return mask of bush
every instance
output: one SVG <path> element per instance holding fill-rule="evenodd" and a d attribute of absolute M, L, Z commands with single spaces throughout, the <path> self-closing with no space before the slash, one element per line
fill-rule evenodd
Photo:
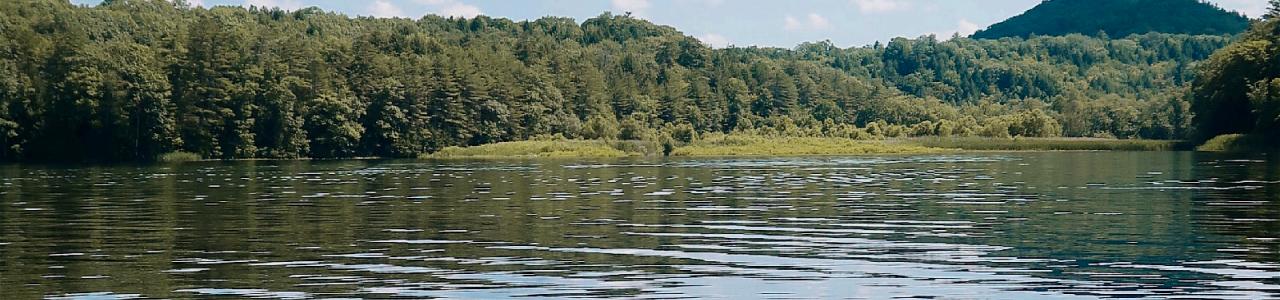
<path fill-rule="evenodd" d="M 652 140 L 656 138 L 656 131 L 648 126 L 645 122 L 637 117 L 633 116 L 626 119 L 622 123 L 618 138 L 624 140 Z"/>
<path fill-rule="evenodd" d="M 686 123 L 682 123 L 671 128 L 671 137 L 676 141 L 683 143 L 688 143 L 692 142 L 697 139 L 698 135 L 697 131 L 693 127 L 692 125 Z"/>

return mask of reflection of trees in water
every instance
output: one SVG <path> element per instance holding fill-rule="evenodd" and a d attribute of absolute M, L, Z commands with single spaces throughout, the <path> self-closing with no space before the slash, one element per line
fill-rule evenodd
<path fill-rule="evenodd" d="M 1236 243 L 1235 249 L 1254 249 L 1246 252 L 1228 251 L 1233 255 L 1250 261 L 1280 263 L 1280 229 L 1280 183 L 1280 160 L 1261 155 L 1206 154 L 1198 154 L 1197 160 L 1201 162 L 1195 169 L 1197 178 L 1213 178 L 1217 181 L 1212 186 L 1223 188 L 1237 188 L 1226 190 L 1206 190 L 1195 194 L 1195 221 L 1198 226 L 1225 238 L 1219 242 Z M 1240 189 L 1246 185 L 1261 188 Z"/>
<path fill-rule="evenodd" d="M 109 167 L 79 170 L 33 167 L 0 167 L 0 175 L 14 186 L 0 192 L 0 237 L 15 244 L 0 247 L 0 284 L 18 298 L 92 291 L 134 292 L 153 297 L 191 296 L 173 291 L 191 287 L 262 288 L 278 291 L 354 293 L 362 286 L 386 286 L 394 282 L 480 284 L 482 280 L 449 278 L 439 273 L 392 273 L 356 272 L 321 265 L 297 268 L 252 266 L 247 263 L 200 263 L 192 258 L 264 262 L 319 261 L 351 265 L 378 264 L 473 273 L 547 271 L 550 277 L 623 269 L 650 274 L 713 275 L 715 270 L 694 271 L 674 265 L 696 265 L 708 262 L 672 257 L 494 249 L 493 245 L 532 245 L 551 248 L 648 249 L 718 252 L 722 250 L 672 248 L 678 244 L 732 246 L 766 255 L 816 258 L 848 251 L 871 259 L 892 251 L 833 244 L 789 247 L 760 240 L 756 245 L 725 238 L 695 237 L 699 234 L 758 234 L 1005 246 L 1013 248 L 990 255 L 1080 262 L 1055 268 L 1061 262 L 1019 262 L 1011 268 L 1058 270 L 1043 277 L 1078 279 L 1071 272 L 1091 271 L 1128 272 L 1085 264 L 1118 261 L 1167 265 L 1216 259 L 1236 254 L 1216 252 L 1223 247 L 1268 247 L 1242 258 L 1254 261 L 1275 261 L 1275 242 L 1244 239 L 1280 234 L 1276 221 L 1228 222 L 1232 219 L 1277 219 L 1277 189 L 1214 191 L 1166 190 L 1108 190 L 1101 187 L 1145 187 L 1151 180 L 1220 178 L 1218 186 L 1245 179 L 1276 180 L 1276 163 L 1209 166 L 1204 156 L 1188 153 L 1111 152 L 1019 154 L 1011 161 L 966 163 L 904 163 L 860 166 L 870 169 L 833 169 L 794 167 L 649 167 L 563 168 L 559 162 L 540 162 L 531 169 L 528 162 L 494 163 L 419 163 L 408 167 L 391 162 L 250 162 L 189 164 L 181 167 Z M 914 236 L 899 228 L 883 234 L 852 234 L 824 232 L 756 232 L 698 227 L 635 227 L 616 224 L 710 224 L 703 221 L 766 221 L 746 226 L 847 229 L 833 224 L 885 224 L 889 221 L 972 221 L 973 228 L 944 230 L 965 236 Z M 987 198 L 1007 203 L 981 206 L 950 203 L 945 196 L 890 196 L 902 192 L 925 194 L 972 192 L 1015 195 Z M 315 281 L 293 275 L 355 276 L 368 281 L 360 285 L 298 286 Z M 842 183 L 817 179 L 895 174 L 870 183 Z M 1266 199 L 1266 205 L 1236 207 L 1209 204 L 1226 199 Z M 686 208 L 703 206 L 737 208 L 784 207 L 762 211 L 693 211 Z M 503 242 L 507 244 L 464 243 L 430 244 L 371 242 L 391 240 Z M 696 194 L 690 191 L 724 185 L 742 193 Z M 829 224 L 783 221 L 778 218 L 837 218 Z M 888 180 L 958 175 L 959 181 Z M 627 231 L 695 234 L 691 236 L 628 235 Z M 1179 280 L 1212 279 L 1208 274 L 1180 274 Z M 209 268 L 189 274 L 164 273 L 181 268 Z M 643 194 L 667 189 L 677 192 L 660 198 Z M 111 274 L 106 280 L 84 280 L 78 276 Z M 49 257 L 49 253 L 87 253 L 76 257 Z M 759 176 L 758 185 L 743 184 L 747 176 Z M 370 258 L 334 257 L 345 254 L 370 254 Z M 1007 210 L 1000 214 L 974 213 L 979 210 Z M 68 275 L 67 279 L 41 278 L 46 275 Z M 47 207 L 46 211 L 22 211 L 35 206 Z"/>
<path fill-rule="evenodd" d="M 1194 157 L 1189 153 L 1167 152 L 1068 152 L 1019 154 L 1019 159 L 992 164 L 981 171 L 996 178 L 991 181 L 1017 187 L 1007 189 L 1009 194 L 1031 196 L 1031 201 L 1011 203 L 994 208 L 922 204 L 933 216 L 948 211 L 994 209 L 1010 211 L 992 220 L 973 218 L 975 222 L 987 224 L 992 228 L 982 238 L 970 242 L 1012 247 L 991 255 L 1035 259 L 1051 259 L 1043 262 L 1031 262 L 1020 267 L 1053 271 L 1038 276 L 1063 279 L 1096 280 L 1082 273 L 1152 274 L 1152 270 L 1120 269 L 1097 264 L 1121 262 L 1156 265 L 1177 265 L 1185 261 L 1210 260 L 1218 256 L 1212 249 L 1205 249 L 1196 237 L 1206 235 L 1192 221 L 1192 192 L 1184 190 L 1153 190 L 1151 182 L 1169 179 L 1186 180 L 1193 178 Z M 1108 278 L 1108 282 L 1151 283 L 1147 278 Z M 1211 279 L 1209 274 L 1179 274 L 1180 280 Z"/>

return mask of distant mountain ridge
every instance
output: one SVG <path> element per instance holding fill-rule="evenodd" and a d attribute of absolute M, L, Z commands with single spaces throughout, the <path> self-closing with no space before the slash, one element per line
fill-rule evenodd
<path fill-rule="evenodd" d="M 1093 36 L 1105 32 L 1107 36 L 1118 37 L 1153 32 L 1179 34 L 1208 35 L 1236 34 L 1245 31 L 1250 25 L 1249 19 L 1241 14 L 1227 11 L 1212 4 L 1197 0 L 1046 0 L 1022 14 L 993 25 L 972 35 L 976 39 L 996 39 L 1006 37 L 1027 37 L 1034 34 L 1056 36 L 1076 33 Z"/>

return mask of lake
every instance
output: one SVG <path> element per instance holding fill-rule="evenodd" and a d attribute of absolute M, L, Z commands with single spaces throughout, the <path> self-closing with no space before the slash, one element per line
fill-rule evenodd
<path fill-rule="evenodd" d="M 19 165 L 0 166 L 0 286 L 5 299 L 256 298 L 569 298 L 870 299 L 894 298 L 1029 299 L 1135 297 L 1280 298 L 1280 158 L 1181 152 L 1047 152 L 904 156 L 612 160 L 203 162 L 177 165 L 74 167 Z"/>

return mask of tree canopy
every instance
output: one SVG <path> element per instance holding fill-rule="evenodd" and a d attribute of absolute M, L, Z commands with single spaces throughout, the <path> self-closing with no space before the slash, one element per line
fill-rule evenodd
<path fill-rule="evenodd" d="M 1269 17 L 1257 23 L 1238 41 L 1215 53 L 1201 67 L 1192 88 L 1197 139 L 1204 140 L 1223 134 L 1259 134 L 1270 138 L 1274 145 L 1280 136 L 1280 21 L 1274 12 L 1280 11 L 1280 1 L 1272 0 Z"/>

